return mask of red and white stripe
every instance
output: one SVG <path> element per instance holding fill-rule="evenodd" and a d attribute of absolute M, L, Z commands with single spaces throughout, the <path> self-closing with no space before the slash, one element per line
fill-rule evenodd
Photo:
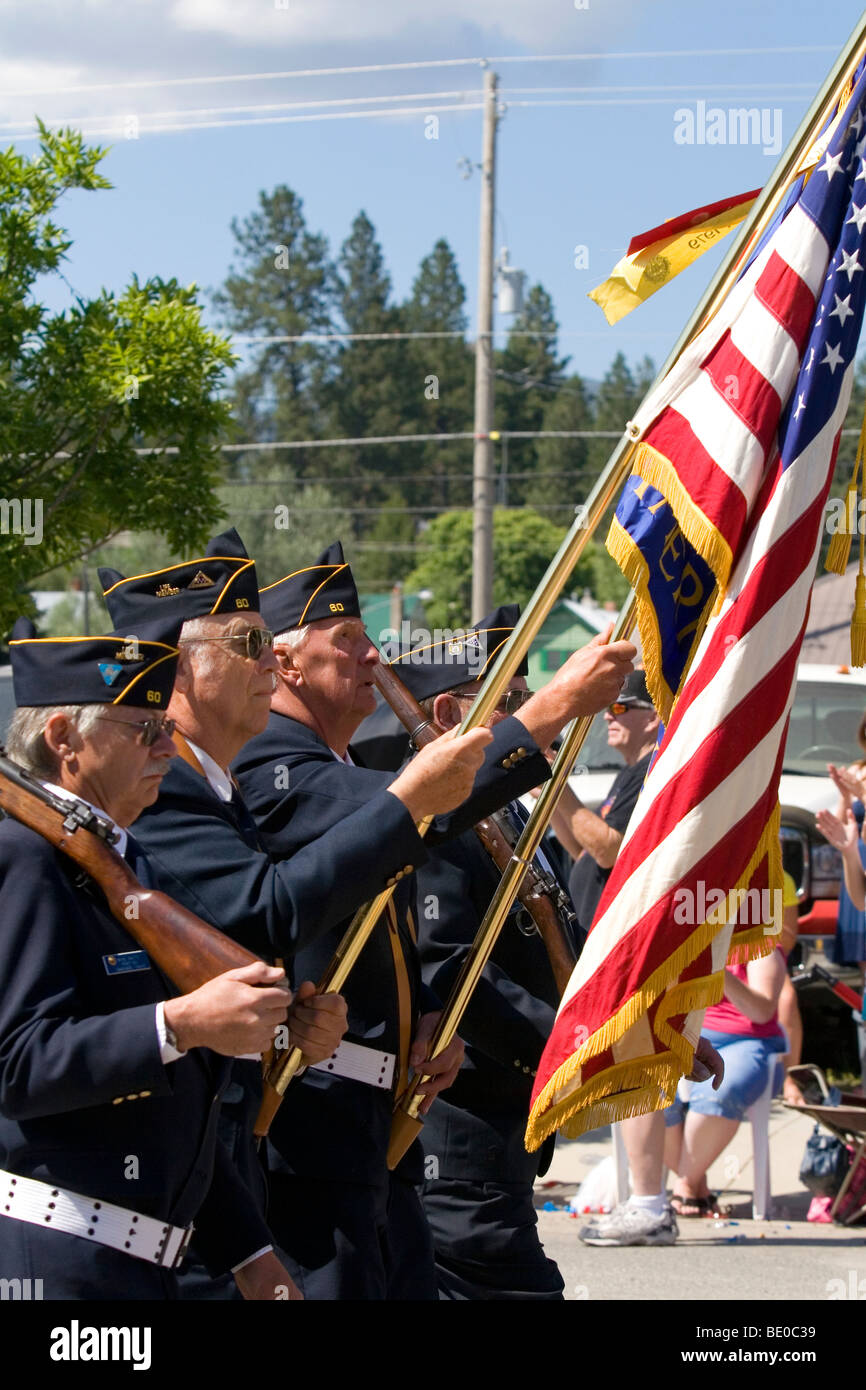
<path fill-rule="evenodd" d="M 592 1037 L 695 932 L 695 925 L 674 925 L 677 890 L 696 892 L 697 882 L 729 892 L 742 880 L 777 802 L 785 735 L 829 486 L 853 380 L 853 364 L 848 367 L 833 416 L 797 459 L 782 471 L 775 443 L 779 417 L 794 385 L 831 253 L 825 238 L 809 217 L 796 205 L 708 327 L 691 346 L 635 419 L 645 439 L 676 464 L 677 474 L 693 499 L 729 544 L 735 562 L 720 610 L 708 625 L 627 831 L 586 945 L 558 1010 L 557 1021 L 539 1069 L 533 1102 L 563 1064 L 577 1054 L 582 1066 L 567 1084 L 570 1093 L 621 1059 L 665 1050 L 653 1026 L 655 1007 L 612 1046 L 593 1048 Z M 695 950 L 693 974 L 711 974 L 724 966 L 730 928 L 709 947 Z M 700 1016 L 678 1022 L 692 1039 Z"/>

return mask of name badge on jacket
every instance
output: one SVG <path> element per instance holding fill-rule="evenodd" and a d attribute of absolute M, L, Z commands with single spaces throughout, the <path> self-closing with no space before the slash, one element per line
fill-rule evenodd
<path fill-rule="evenodd" d="M 148 954 L 143 950 L 135 950 L 120 953 L 105 955 L 102 959 L 107 975 L 113 975 L 152 969 Z"/>

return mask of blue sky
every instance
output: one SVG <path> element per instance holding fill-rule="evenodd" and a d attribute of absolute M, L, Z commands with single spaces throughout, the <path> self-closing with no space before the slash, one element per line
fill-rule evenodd
<path fill-rule="evenodd" d="M 478 64 L 255 80 L 253 75 L 306 69 L 488 57 L 522 60 L 496 63 L 506 110 L 500 126 L 496 240 L 520 267 L 552 293 L 561 328 L 560 349 L 581 373 L 598 379 L 620 348 L 632 362 L 645 354 L 663 360 L 718 259 L 713 252 L 618 327 L 610 328 L 585 293 L 608 273 L 632 235 L 693 206 L 761 185 L 776 161 L 760 144 L 686 145 L 675 143 L 676 112 L 688 106 L 757 107 L 787 142 L 862 10 L 857 0 L 837 0 L 821 9 L 800 0 L 731 0 L 723 7 L 674 0 L 540 0 L 172 0 L 21 0 L 7 0 L 0 15 L 0 136 L 7 140 L 31 131 L 33 114 L 83 125 L 113 147 L 104 165 L 114 191 L 66 198 L 61 217 L 75 241 L 65 273 L 78 293 L 123 287 L 132 271 L 218 286 L 233 253 L 229 221 L 252 210 L 259 190 L 285 181 L 303 197 L 307 222 L 337 249 L 361 207 L 377 227 L 398 298 L 407 294 L 421 257 L 444 235 L 457 254 L 474 326 L 479 182 L 460 178 L 457 160 L 480 158 L 481 111 L 439 112 L 439 139 L 425 139 L 425 116 L 439 105 L 478 104 L 483 75 Z M 339 110 L 378 109 L 383 98 L 413 95 L 411 115 L 155 132 L 156 125 L 280 117 L 287 103 L 352 99 Z M 56 281 L 45 295 L 56 308 L 68 300 L 66 285 Z M 574 268 L 574 248 L 588 247 L 589 269 Z M 523 101 L 583 101 L 585 105 L 525 107 Z M 417 99 L 417 94 L 457 91 L 465 96 Z M 242 74 L 241 81 L 200 81 Z M 669 55 L 629 58 L 626 52 Z"/>

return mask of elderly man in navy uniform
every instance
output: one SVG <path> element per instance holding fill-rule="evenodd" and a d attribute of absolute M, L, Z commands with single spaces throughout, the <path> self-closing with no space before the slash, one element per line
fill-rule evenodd
<path fill-rule="evenodd" d="M 169 713 L 175 722 L 177 757 L 162 783 L 158 797 L 136 822 L 135 833 L 149 854 L 163 889 L 258 954 L 290 964 L 297 950 L 330 931 L 411 864 L 425 861 L 426 852 L 414 824 L 433 810 L 455 806 L 466 796 L 490 734 L 480 729 L 419 762 L 339 824 L 314 828 L 299 853 L 271 856 L 264 851 L 254 823 L 228 769 L 248 738 L 266 724 L 277 665 L 259 604 L 255 566 L 232 529 L 211 542 L 204 556 L 156 572 L 127 578 L 110 569 L 99 571 L 112 620 L 126 631 L 170 617 L 182 623 L 178 672 Z M 223 1135 L 247 1180 L 264 1205 L 264 1179 L 251 1146 L 252 1125 L 261 1097 L 261 1069 L 254 1063 L 239 1063 L 224 1111 Z M 338 995 L 318 996 L 308 978 L 300 985 L 290 1017 L 289 1045 L 299 1044 L 312 1063 L 331 1055 L 345 1029 L 345 1005 Z"/>
<path fill-rule="evenodd" d="M 423 1174 L 421 1148 L 416 1143 L 393 1174 L 388 1173 L 386 1158 L 394 1096 L 403 1086 L 409 1069 L 423 1062 L 441 1004 L 421 981 L 412 912 L 413 872 L 422 861 L 413 854 L 392 880 L 398 880 L 391 906 L 365 946 L 345 988 L 349 1009 L 349 1033 L 325 1069 L 310 1069 L 289 1091 L 273 1131 L 269 1216 L 290 1269 L 308 1298 L 436 1299 L 431 1237 L 414 1186 Z M 373 675 L 379 652 L 365 635 L 356 587 L 338 543 L 311 565 L 262 590 L 262 613 L 277 635 L 278 682 L 266 731 L 251 741 L 233 766 L 270 853 L 289 856 L 333 827 L 347 826 L 355 814 L 366 814 L 373 826 L 376 806 L 394 775 L 357 766 L 349 746 L 355 730 L 374 706 Z M 592 709 L 612 699 L 629 667 L 634 648 L 624 643 L 600 649 L 563 672 L 547 693 L 495 728 L 471 797 L 453 813 L 436 818 L 425 845 L 456 835 L 550 774 L 540 750 L 580 704 L 579 689 Z M 431 1077 L 423 1108 L 456 1077 L 463 1045 L 424 1065 Z M 341 935 L 336 930 L 299 954 L 303 974 L 318 975 L 332 956 Z"/>
<path fill-rule="evenodd" d="M 283 972 L 261 962 L 225 974 L 187 995 L 179 994 L 110 911 L 99 887 L 37 832 L 10 818 L 0 822 L 0 1059 L 0 1278 L 37 1280 L 46 1299 L 176 1299 L 176 1269 L 194 1221 L 199 1250 L 214 1275 L 234 1268 L 237 1285 L 247 1299 L 298 1296 L 253 1200 L 216 1137 L 219 1098 L 228 1080 L 231 1053 L 265 1050 L 287 1014 Z M 178 653 L 168 642 L 111 636 L 38 639 L 30 621 L 21 619 L 10 644 L 17 709 L 9 734 L 9 754 L 62 799 L 82 802 L 115 826 L 117 847 L 144 885 L 153 887 L 147 859 L 125 828 L 155 796 L 173 753 L 169 721 L 152 711 L 168 705 Z"/>
<path fill-rule="evenodd" d="M 446 1300 L 561 1300 L 563 1282 L 555 1263 L 546 1256 L 538 1238 L 532 1183 L 550 1165 L 553 1139 L 530 1156 L 522 1143 L 535 1071 L 555 1018 L 558 994 L 546 949 L 526 910 L 518 905 L 506 919 L 493 953 L 461 1023 L 467 1056 L 453 1087 L 431 1107 L 421 1136 L 426 1160 L 422 1199 L 433 1236 L 439 1297 Z M 418 941 L 424 980 L 443 998 L 450 992 L 499 882 L 500 873 L 472 831 L 440 846 L 417 874 Z M 390 663 L 440 734 L 462 723 L 486 673 L 520 617 L 517 605 L 503 605 L 471 628 L 462 656 L 445 643 L 403 653 Z M 511 680 L 489 722 L 493 728 L 528 701 L 525 659 Z M 572 912 L 553 861 L 541 850 L 537 867 L 561 896 L 562 930 L 570 932 Z M 505 808 L 507 837 L 516 842 L 527 817 L 519 802 Z"/>

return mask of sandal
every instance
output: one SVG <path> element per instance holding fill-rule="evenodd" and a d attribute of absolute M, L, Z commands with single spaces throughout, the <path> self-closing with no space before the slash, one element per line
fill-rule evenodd
<path fill-rule="evenodd" d="M 711 1193 L 706 1197 L 693 1197 L 680 1194 L 672 1194 L 670 1200 L 671 1208 L 676 1216 L 686 1218 L 707 1218 L 712 1219 L 719 1218 L 722 1214 L 717 1204 L 717 1197 Z"/>

